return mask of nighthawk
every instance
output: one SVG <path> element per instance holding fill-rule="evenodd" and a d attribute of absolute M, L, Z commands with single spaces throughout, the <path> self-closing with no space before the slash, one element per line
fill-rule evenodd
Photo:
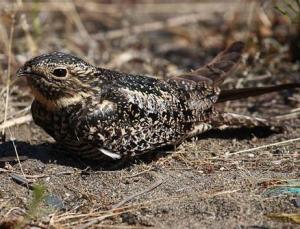
<path fill-rule="evenodd" d="M 125 155 L 130 156 L 149 151 L 167 145 L 176 145 L 184 140 L 214 128 L 224 125 L 237 126 L 241 125 L 252 126 L 266 125 L 266 120 L 239 115 L 217 112 L 214 108 L 215 103 L 256 95 L 288 88 L 299 87 L 298 83 L 258 88 L 250 88 L 231 90 L 220 90 L 220 86 L 231 71 L 237 64 L 241 56 L 244 45 L 242 42 L 235 42 L 206 65 L 190 73 L 172 77 L 165 80 L 139 75 L 127 74 L 93 66 L 78 57 L 59 52 L 55 52 L 35 57 L 24 64 L 17 72 L 17 76 L 25 76 L 35 98 L 31 108 L 34 122 L 41 127 L 68 151 L 85 158 L 100 159 L 105 155 L 114 159 L 119 159 Z"/>

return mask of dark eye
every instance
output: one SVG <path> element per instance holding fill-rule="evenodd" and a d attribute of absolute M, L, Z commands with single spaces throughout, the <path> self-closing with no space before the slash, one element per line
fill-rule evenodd
<path fill-rule="evenodd" d="M 53 71 L 53 75 L 55 75 L 57 77 L 65 77 L 67 74 L 67 70 L 63 68 L 58 68 Z"/>

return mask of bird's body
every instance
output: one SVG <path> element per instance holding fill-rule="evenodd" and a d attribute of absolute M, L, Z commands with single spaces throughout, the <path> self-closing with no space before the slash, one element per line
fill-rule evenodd
<path fill-rule="evenodd" d="M 219 99 L 223 101 L 256 94 L 255 90 L 240 90 L 236 93 L 229 91 L 220 92 L 220 86 L 230 71 L 237 63 L 241 55 L 243 47 L 242 42 L 236 42 L 219 55 L 210 63 L 194 72 L 163 80 L 145 76 L 126 74 L 101 68 L 97 68 L 74 56 L 58 52 L 48 54 L 36 57 L 29 61 L 19 70 L 18 75 L 25 75 L 35 98 L 32 107 L 32 115 L 36 124 L 40 126 L 59 143 L 65 147 L 69 152 L 74 153 L 86 158 L 98 159 L 105 155 L 115 159 L 118 159 L 125 155 L 129 156 L 148 151 L 167 145 L 180 143 L 185 139 L 206 131 L 211 128 L 224 124 L 235 125 L 245 124 L 250 125 L 264 125 L 264 120 L 233 116 L 220 114 L 214 110 L 214 105 Z M 296 85 L 271 87 L 259 90 L 258 94 L 293 87 L 300 87 Z"/>
<path fill-rule="evenodd" d="M 62 144 L 71 151 L 81 153 L 85 157 L 95 158 L 102 155 L 103 149 L 116 155 L 132 155 L 154 149 L 162 146 L 176 143 L 185 138 L 197 128 L 201 128 L 196 132 L 202 132 L 208 129 L 207 119 L 213 112 L 213 104 L 216 102 L 219 90 L 204 83 L 195 83 L 191 81 L 170 80 L 164 81 L 144 76 L 123 74 L 105 69 L 98 69 L 98 76 L 94 75 L 93 78 L 99 78 L 95 81 L 87 81 L 94 90 L 73 104 L 61 108 L 57 110 L 47 110 L 39 101 L 33 101 L 32 112 L 35 123 L 39 125 L 58 142 Z"/>

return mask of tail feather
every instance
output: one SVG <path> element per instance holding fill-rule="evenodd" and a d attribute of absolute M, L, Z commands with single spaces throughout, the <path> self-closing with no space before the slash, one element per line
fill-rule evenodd
<path fill-rule="evenodd" d="M 262 87 L 248 88 L 235 89 L 227 90 L 221 90 L 219 97 L 217 102 L 219 103 L 228 101 L 233 100 L 250 97 L 254 96 L 258 96 L 264 94 L 272 92 L 275 92 L 287 89 L 300 88 L 300 83 L 288 83 L 290 84 L 286 84 L 271 86 Z"/>
<path fill-rule="evenodd" d="M 244 48 L 244 42 L 235 42 L 226 49 L 220 53 L 211 61 L 207 64 L 200 68 L 190 73 L 186 73 L 175 77 L 180 78 L 191 80 L 195 82 L 203 81 L 203 80 L 212 82 L 215 86 L 220 86 L 225 79 L 238 63 Z"/>

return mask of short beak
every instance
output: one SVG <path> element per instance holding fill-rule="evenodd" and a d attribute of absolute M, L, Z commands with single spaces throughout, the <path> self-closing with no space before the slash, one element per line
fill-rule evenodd
<path fill-rule="evenodd" d="M 22 67 L 18 69 L 16 73 L 17 77 L 27 76 L 32 74 L 31 69 L 32 68 L 28 67 L 24 68 L 26 67 Z"/>
<path fill-rule="evenodd" d="M 16 73 L 17 77 L 19 77 L 24 76 L 24 72 L 23 68 L 19 68 Z"/>

